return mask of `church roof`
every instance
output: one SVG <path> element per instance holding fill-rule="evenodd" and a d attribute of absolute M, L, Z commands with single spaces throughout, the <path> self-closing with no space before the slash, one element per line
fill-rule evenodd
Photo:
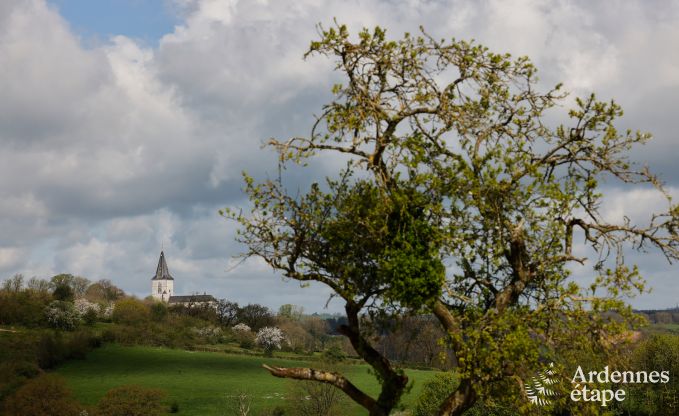
<path fill-rule="evenodd" d="M 211 295 L 207 295 L 199 295 L 177 296 L 171 296 L 169 299 L 169 303 L 189 303 L 216 302 L 216 299 Z"/>
<path fill-rule="evenodd" d="M 164 253 L 165 252 L 161 251 L 156 273 L 152 280 L 174 280 L 172 276 L 169 274 L 169 270 L 165 258 Z"/>

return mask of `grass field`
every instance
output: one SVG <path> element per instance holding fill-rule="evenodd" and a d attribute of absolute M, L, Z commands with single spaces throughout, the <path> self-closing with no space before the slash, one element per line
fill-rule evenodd
<path fill-rule="evenodd" d="M 132 384 L 162 389 L 167 392 L 167 403 L 178 402 L 180 415 L 228 415 L 227 397 L 241 391 L 246 391 L 252 398 L 253 415 L 265 409 L 284 405 L 285 395 L 289 394 L 292 381 L 275 378 L 260 367 L 262 363 L 285 366 L 304 366 L 309 364 L 301 360 L 280 359 L 218 353 L 200 352 L 144 347 L 125 347 L 109 345 L 89 353 L 86 360 L 68 361 L 56 371 L 66 378 L 77 399 L 84 404 L 93 405 L 111 388 L 126 384 Z M 369 373 L 367 365 L 348 365 L 341 370 L 357 385 L 374 395 L 378 392 L 378 384 L 374 376 Z M 425 382 L 433 377 L 435 373 L 431 371 L 408 370 L 407 374 L 414 383 L 413 388 L 403 400 L 406 407 L 412 406 Z M 346 415 L 365 415 L 359 407 L 350 402 Z"/>

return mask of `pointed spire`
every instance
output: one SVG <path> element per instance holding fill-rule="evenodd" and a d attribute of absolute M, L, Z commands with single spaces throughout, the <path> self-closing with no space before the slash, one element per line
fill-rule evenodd
<path fill-rule="evenodd" d="M 169 270 L 165 258 L 164 253 L 165 252 L 161 251 L 156 273 L 152 280 L 174 280 L 172 276 L 169 274 Z"/>

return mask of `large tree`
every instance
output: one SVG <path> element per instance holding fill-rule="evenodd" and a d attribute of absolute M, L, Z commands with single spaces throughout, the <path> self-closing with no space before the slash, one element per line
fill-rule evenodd
<path fill-rule="evenodd" d="M 246 255 L 259 257 L 287 277 L 303 282 L 316 281 L 328 285 L 343 302 L 348 322 L 340 328 L 358 354 L 374 369 L 382 388 L 376 398 L 359 389 L 340 373 L 304 368 L 265 367 L 275 376 L 329 383 L 340 389 L 375 416 L 388 414 L 398 403 L 408 383 L 407 376 L 370 343 L 369 325 L 379 319 L 401 314 L 432 313 L 446 333 L 446 340 L 456 359 L 459 384 L 441 404 L 440 415 L 459 415 L 478 401 L 493 397 L 520 398 L 525 392 L 524 383 L 544 357 L 566 367 L 574 345 L 601 352 L 616 346 L 633 315 L 623 300 L 645 287 L 636 267 L 626 264 L 625 249 L 657 249 L 670 261 L 678 258 L 679 207 L 673 205 L 659 181 L 644 168 L 637 169 L 628 159 L 630 149 L 649 140 L 649 134 L 617 130 L 613 122 L 623 113 L 615 102 L 599 102 L 594 95 L 577 100 L 561 126 L 551 121 L 559 118 L 559 105 L 568 101 L 560 86 L 543 92 L 538 88 L 535 68 L 528 58 L 513 59 L 471 42 L 437 40 L 425 34 L 389 41 L 383 29 L 364 30 L 353 40 L 344 25 L 321 31 L 307 54 L 334 58 L 337 70 L 345 76 L 344 83 L 333 86 L 334 99 L 322 109 L 309 136 L 269 142 L 280 154 L 281 169 L 319 155 L 340 154 L 347 160 L 347 168 L 302 192 L 285 188 L 283 176 L 260 183 L 246 176 L 246 190 L 251 202 L 251 212 L 222 212 L 241 223 L 239 238 L 248 248 Z M 607 222 L 599 210 L 606 197 L 601 180 L 652 187 L 667 198 L 667 204 L 641 225 L 626 218 L 618 223 Z M 592 277 L 585 283 L 570 276 L 574 263 Z"/>

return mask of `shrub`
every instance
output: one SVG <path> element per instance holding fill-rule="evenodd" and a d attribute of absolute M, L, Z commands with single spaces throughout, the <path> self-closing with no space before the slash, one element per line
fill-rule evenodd
<path fill-rule="evenodd" d="M 457 384 L 456 376 L 450 372 L 438 374 L 435 377 L 424 385 L 421 393 L 417 400 L 415 410 L 414 408 L 413 416 L 431 416 L 437 414 L 439 406 L 443 401 L 454 389 Z"/>
<path fill-rule="evenodd" d="M 101 345 L 101 340 L 95 336 L 88 330 L 81 330 L 70 333 L 64 333 L 57 331 L 44 331 L 37 340 L 34 345 L 35 351 L 34 356 L 41 369 L 49 369 L 54 367 L 68 358 L 83 359 L 90 350 Z"/>
<path fill-rule="evenodd" d="M 347 402 L 346 397 L 343 392 L 330 384 L 311 381 L 296 381 L 293 385 L 290 395 L 290 414 L 297 416 L 337 416 L 346 414 L 346 408 Z"/>
<path fill-rule="evenodd" d="M 249 304 L 239 309 L 237 313 L 237 320 L 249 326 L 253 331 L 257 331 L 261 328 L 274 325 L 276 321 L 274 316 L 268 308 L 262 305 L 256 304 Z"/>
<path fill-rule="evenodd" d="M 98 404 L 98 416 L 159 416 L 164 414 L 167 408 L 161 403 L 166 394 L 162 391 L 157 389 L 150 389 L 132 385 L 127 385 L 114 388 L 108 391 Z"/>
<path fill-rule="evenodd" d="M 285 334 L 287 343 L 281 347 L 285 350 L 293 351 L 298 354 L 307 353 L 313 353 L 316 346 L 316 341 L 312 335 L 305 330 L 300 321 L 286 320 L 281 318 L 278 326 Z"/>
<path fill-rule="evenodd" d="M 247 325 L 243 323 L 237 323 L 232 329 L 234 333 L 243 332 L 251 332 L 251 328 Z"/>
<path fill-rule="evenodd" d="M 80 412 L 79 405 L 72 397 L 62 378 L 56 375 L 51 374 L 49 375 L 42 375 L 29 381 L 21 387 L 12 395 L 8 397 L 5 401 L 3 414 L 7 416 L 71 416 L 76 415 Z"/>
<path fill-rule="evenodd" d="M 191 332 L 201 338 L 203 342 L 214 343 L 218 342 L 221 338 L 223 333 L 221 328 L 212 326 L 208 326 L 200 328 L 195 327 L 191 328 Z"/>
<path fill-rule="evenodd" d="M 33 378 L 40 374 L 41 370 L 36 363 L 23 360 L 18 361 L 4 362 L 0 364 L 0 381 L 6 376 L 12 377 L 17 377 L 27 379 Z"/>
<path fill-rule="evenodd" d="M 97 312 L 93 309 L 88 309 L 82 316 L 82 318 L 85 324 L 89 326 L 93 326 L 97 321 Z"/>
<path fill-rule="evenodd" d="M 100 317 L 105 320 L 108 321 L 112 318 L 114 307 L 115 309 L 115 304 L 113 303 L 109 303 L 108 305 L 101 308 L 100 311 Z"/>
<path fill-rule="evenodd" d="M 21 359 L 13 362 L 10 357 L 10 361 L 0 362 L 0 403 L 1 403 L 6 396 L 14 391 L 28 379 L 34 378 L 41 373 L 41 370 L 36 363 Z M 0 405 L 0 411 L 2 406 Z"/>
<path fill-rule="evenodd" d="M 80 322 L 80 317 L 72 303 L 63 301 L 55 300 L 50 303 L 45 310 L 45 315 L 48 322 L 53 328 L 68 330 L 72 330 L 76 328 Z"/>
<path fill-rule="evenodd" d="M 100 341 L 88 331 L 78 331 L 73 334 L 68 341 L 67 347 L 68 349 L 68 358 L 79 359 L 84 359 L 89 351 L 94 347 L 100 346 Z"/>
<path fill-rule="evenodd" d="M 642 416 L 658 415 L 662 416 L 676 415 L 678 411 L 679 381 L 675 375 L 679 373 L 679 336 L 664 334 L 657 334 L 641 342 L 632 353 L 630 369 L 634 371 L 669 371 L 670 379 L 667 384 L 656 384 L 648 383 L 630 384 L 622 386 L 627 392 L 626 400 L 618 404 L 624 414 L 630 414 Z"/>
<path fill-rule="evenodd" d="M 84 321 L 86 325 L 92 326 L 96 322 L 98 317 L 101 313 L 101 307 L 99 304 L 91 302 L 83 298 L 79 298 L 74 301 L 74 307 L 80 318 Z"/>
<path fill-rule="evenodd" d="M 245 391 L 238 391 L 233 395 L 226 395 L 226 406 L 227 414 L 238 416 L 247 416 L 250 414 L 252 402 L 252 396 Z"/>
<path fill-rule="evenodd" d="M 286 409 L 280 406 L 275 406 L 275 407 L 268 409 L 263 410 L 260 414 L 260 416 L 286 416 Z"/>
<path fill-rule="evenodd" d="M 255 334 L 251 333 L 245 333 L 237 336 L 237 339 L 240 347 L 246 349 L 251 349 L 255 347 Z"/>
<path fill-rule="evenodd" d="M 0 324 L 12 325 L 17 324 L 32 327 L 41 326 L 45 324 L 45 315 L 44 311 L 46 306 L 51 300 L 51 296 L 48 294 L 31 290 L 24 290 L 15 292 L 4 290 L 0 290 Z"/>
<path fill-rule="evenodd" d="M 258 331 L 255 340 L 258 345 L 262 347 L 266 355 L 272 355 L 273 351 L 281 348 L 281 344 L 285 339 L 283 332 L 279 328 L 275 327 L 264 327 Z"/>
<path fill-rule="evenodd" d="M 40 337 L 37 343 L 36 354 L 39 366 L 44 369 L 48 369 L 52 368 L 64 360 L 65 360 L 68 355 L 68 348 L 65 343 L 63 334 L 56 331 L 54 332 L 44 332 Z"/>
<path fill-rule="evenodd" d="M 54 289 L 52 295 L 55 300 L 62 301 L 73 301 L 74 293 L 71 287 L 67 284 L 58 284 Z"/>
<path fill-rule="evenodd" d="M 254 347 L 255 343 L 255 336 L 252 332 L 249 326 L 243 323 L 239 323 L 232 328 L 232 332 L 236 340 L 241 348 L 250 349 Z"/>
<path fill-rule="evenodd" d="M 116 333 L 113 329 L 109 328 L 107 328 L 102 332 L 101 337 L 101 341 L 104 343 L 111 343 L 116 341 Z"/>
<path fill-rule="evenodd" d="M 458 382 L 454 373 L 450 372 L 438 374 L 423 386 L 422 392 L 418 398 L 414 409 L 413 416 L 433 416 L 438 414 L 438 409 L 443 401 L 457 386 Z M 487 404 L 480 401 L 463 413 L 466 416 L 517 416 L 519 413 L 510 408 L 490 403 Z"/>
<path fill-rule="evenodd" d="M 151 319 L 157 322 L 161 322 L 165 320 L 168 314 L 168 308 L 164 303 L 160 302 L 156 302 L 151 305 L 150 310 Z"/>
<path fill-rule="evenodd" d="M 78 314 L 81 316 L 85 315 L 88 311 L 93 310 L 97 315 L 101 308 L 99 304 L 91 302 L 83 298 L 79 298 L 74 301 L 74 307 Z"/>
<path fill-rule="evenodd" d="M 135 299 L 125 299 L 116 303 L 112 314 L 112 320 L 117 323 L 122 323 L 132 325 L 140 324 L 149 320 L 150 316 L 150 312 L 146 305 Z"/>
<path fill-rule="evenodd" d="M 346 355 L 339 345 L 332 345 L 327 349 L 323 351 L 322 355 L 322 359 L 327 362 L 332 363 L 338 363 L 343 361 L 346 359 Z"/>

